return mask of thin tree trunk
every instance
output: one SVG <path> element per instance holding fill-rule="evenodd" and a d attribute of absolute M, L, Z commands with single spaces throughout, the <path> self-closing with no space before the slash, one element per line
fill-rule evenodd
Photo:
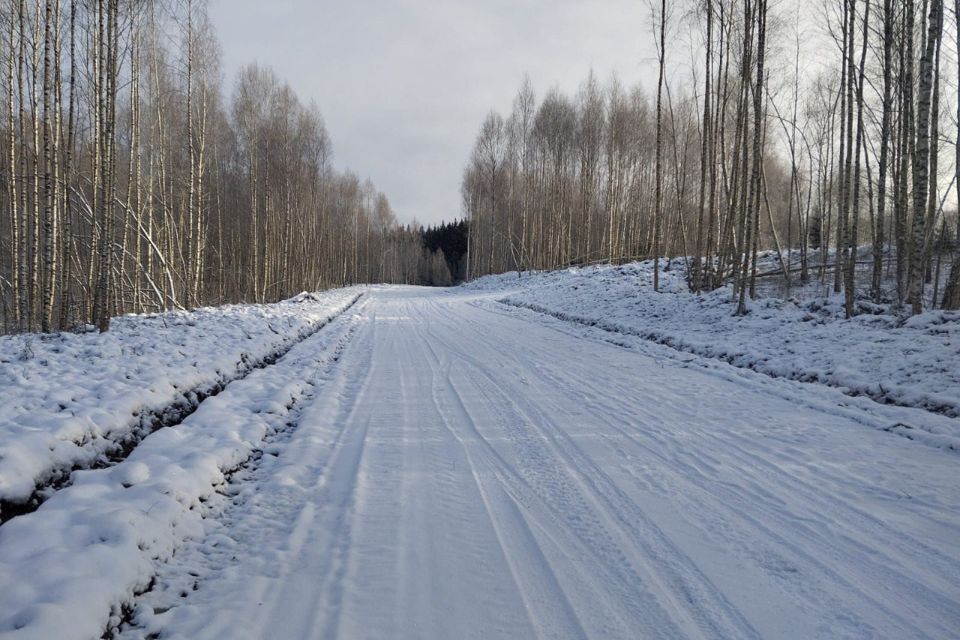
<path fill-rule="evenodd" d="M 880 135 L 880 152 L 878 172 L 877 201 L 876 217 L 874 221 L 873 262 L 872 284 L 871 288 L 873 300 L 877 304 L 881 303 L 882 289 L 881 291 L 884 248 L 885 244 L 884 223 L 886 204 L 886 182 L 889 151 L 892 108 L 892 60 L 893 38 L 893 0 L 884 0 L 883 37 L 883 86 L 882 119 Z"/>
<path fill-rule="evenodd" d="M 666 0 L 662 0 L 660 13 L 659 44 L 659 61 L 658 84 L 656 103 L 656 188 L 654 215 L 654 239 L 653 243 L 654 263 L 653 285 L 654 291 L 659 291 L 659 261 L 661 252 L 662 194 L 663 171 L 662 164 L 662 96 L 664 80 L 665 52 L 665 36 L 666 14 L 667 5 Z"/>
<path fill-rule="evenodd" d="M 933 89 L 934 66 L 942 28 L 943 0 L 931 0 L 925 49 L 920 63 L 916 144 L 914 161 L 913 182 L 913 215 L 912 232 L 913 252 L 910 265 L 908 300 L 914 315 L 923 311 L 922 289 L 923 268 L 926 244 L 926 207 L 929 184 L 930 152 L 930 125 L 931 97 Z"/>
<path fill-rule="evenodd" d="M 21 295 L 22 281 L 21 224 L 18 206 L 17 163 L 17 140 L 15 114 L 17 101 L 20 96 L 15 96 L 14 90 L 15 82 L 14 60 L 16 48 L 15 39 L 15 18 L 17 7 L 15 0 L 11 0 L 9 9 L 10 13 L 8 26 L 9 48 L 7 63 L 7 90 L 8 107 L 7 118 L 9 177 L 7 184 L 7 189 L 11 229 L 11 265 L 10 269 L 12 284 L 13 311 L 15 324 L 22 332 L 24 328 L 22 320 L 24 312 Z"/>
<path fill-rule="evenodd" d="M 849 255 L 844 286 L 845 298 L 845 313 L 847 318 L 853 317 L 855 313 L 855 278 L 858 248 L 858 235 L 861 181 L 860 151 L 863 145 L 864 129 L 863 117 L 865 69 L 871 0 L 865 0 L 865 5 L 863 23 L 863 35 L 856 92 L 857 110 L 857 124 L 854 157 L 853 196 L 850 215 L 851 220 L 848 248 Z M 855 27 L 855 11 L 851 10 L 854 15 L 851 21 L 851 27 Z M 851 41 L 855 32 L 851 28 Z"/>
<path fill-rule="evenodd" d="M 958 217 L 955 232 L 955 252 L 941 307 L 945 309 L 953 310 L 960 309 L 960 207 L 958 207 Z M 955 167 L 954 180 L 958 195 L 958 201 L 960 201 L 960 144 L 955 144 Z M 960 0 L 955 0 L 954 5 L 956 24 L 957 47 L 960 51 Z M 957 56 L 957 77 L 960 77 L 960 56 Z M 957 103 L 957 121 L 960 122 L 960 99 Z"/>
<path fill-rule="evenodd" d="M 747 314 L 746 295 L 749 271 L 756 272 L 756 261 L 751 259 L 750 251 L 756 253 L 756 236 L 760 204 L 760 185 L 762 162 L 763 108 L 764 70 L 766 18 L 767 9 L 766 0 L 759 0 L 757 4 L 756 18 L 757 26 L 757 68 L 753 98 L 754 123 L 751 176 L 745 224 L 745 241 L 742 249 L 743 257 L 737 315 Z"/>

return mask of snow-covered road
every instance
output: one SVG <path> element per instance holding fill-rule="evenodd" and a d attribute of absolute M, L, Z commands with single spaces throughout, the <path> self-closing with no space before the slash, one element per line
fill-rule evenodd
<path fill-rule="evenodd" d="M 140 597 L 129 637 L 240 638 L 900 638 L 953 638 L 960 628 L 960 484 L 957 454 L 872 428 L 850 416 L 860 410 L 835 390 L 769 378 L 656 346 L 623 348 L 584 328 L 498 304 L 487 294 L 387 287 L 370 293 L 356 309 L 361 324 L 329 377 L 303 407 L 295 430 L 271 445 L 257 465 L 234 478 L 235 496 L 208 520 L 206 536 L 189 541 L 161 571 L 153 591 Z"/>

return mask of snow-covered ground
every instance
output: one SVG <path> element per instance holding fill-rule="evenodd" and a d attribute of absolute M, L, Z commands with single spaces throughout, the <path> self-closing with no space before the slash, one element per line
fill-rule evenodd
<path fill-rule="evenodd" d="M 230 384 L 180 424 L 148 435 L 125 460 L 110 468 L 82 471 L 35 511 L 0 525 L 0 634 L 15 638 L 95 638 L 108 628 L 125 638 L 953 638 L 960 627 L 960 482 L 956 419 L 933 407 L 888 406 L 835 385 L 804 382 L 754 366 L 659 343 L 636 332 L 588 325 L 606 309 L 620 308 L 623 323 L 643 292 L 643 265 L 621 278 L 613 268 L 535 276 L 518 288 L 515 274 L 452 290 L 388 287 L 368 289 L 360 301 L 276 362 Z M 699 326 L 722 314 L 693 313 L 696 297 L 664 292 L 676 302 L 646 302 L 663 324 Z M 845 349 L 836 314 L 809 325 Z M 772 305 L 754 305 L 753 331 L 778 324 Z M 957 355 L 950 345 L 918 347 L 936 355 Z M 754 344 L 751 355 L 778 345 L 772 336 Z M 872 335 L 925 330 L 908 325 Z M 942 315 L 949 341 L 955 320 Z M 949 382 L 936 392 L 951 399 Z M 610 284 L 606 300 L 598 283 Z"/>
<path fill-rule="evenodd" d="M 268 305 L 240 305 L 155 315 L 127 316 L 115 320 L 109 333 L 2 336 L 0 340 L 0 506 L 14 512 L 22 502 L 43 500 L 46 486 L 64 480 L 72 469 L 96 466 L 122 453 L 152 429 L 192 411 L 199 399 L 217 392 L 222 386 L 276 357 L 352 302 L 359 290 L 340 290 L 323 295 L 304 294 L 284 302 Z"/>
<path fill-rule="evenodd" d="M 661 294 L 652 292 L 652 262 L 612 266 L 607 265 L 524 275 L 520 280 L 515 273 L 483 278 L 466 286 L 469 290 L 501 292 L 503 301 L 570 320 L 653 341 L 687 352 L 722 360 L 738 367 L 747 367 L 771 376 L 824 383 L 854 395 L 865 395 L 883 402 L 924 408 L 951 416 L 960 416 L 960 312 L 931 311 L 914 317 L 892 313 L 888 308 L 861 302 L 862 313 L 849 320 L 844 319 L 842 294 L 831 298 L 797 299 L 761 298 L 750 303 L 750 314 L 737 318 L 729 286 L 699 296 L 688 292 L 681 261 L 674 261 L 672 268 L 661 272 Z"/>
<path fill-rule="evenodd" d="M 118 625 L 123 606 L 149 586 L 159 562 L 167 561 L 185 538 L 198 535 L 201 530 L 202 505 L 225 487 L 226 477 L 259 452 L 265 437 L 283 430 L 295 414 L 297 403 L 309 394 L 348 341 L 357 324 L 357 315 L 341 315 L 322 331 L 297 344 L 275 365 L 253 371 L 250 375 L 227 386 L 223 392 L 202 402 L 196 411 L 175 428 L 163 428 L 144 439 L 125 460 L 110 468 L 74 472 L 71 486 L 58 491 L 35 512 L 9 520 L 0 529 L 0 633 L 39 639 L 64 638 L 98 638 L 109 624 Z M 328 314 L 332 300 L 350 300 L 354 296 L 337 294 L 326 299 Z"/>

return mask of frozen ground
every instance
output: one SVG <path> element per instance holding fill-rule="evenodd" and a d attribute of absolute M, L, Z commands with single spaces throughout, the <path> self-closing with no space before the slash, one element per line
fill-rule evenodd
<path fill-rule="evenodd" d="M 953 638 L 960 627 L 960 482 L 957 452 L 948 446 L 958 420 L 919 408 L 887 406 L 833 387 L 771 376 L 652 342 L 498 302 L 505 291 L 489 282 L 473 289 L 378 288 L 277 362 L 227 386 L 179 426 L 158 430 L 113 468 L 83 471 L 37 510 L 0 526 L 0 633 L 13 638 L 87 638 L 117 625 L 125 638 Z"/>

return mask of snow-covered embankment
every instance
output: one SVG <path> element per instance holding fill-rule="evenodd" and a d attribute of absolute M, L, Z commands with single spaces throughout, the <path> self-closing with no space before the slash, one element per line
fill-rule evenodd
<path fill-rule="evenodd" d="M 275 365 L 257 370 L 227 386 L 218 396 L 207 399 L 176 428 L 162 428 L 143 440 L 125 460 L 110 468 L 73 472 L 72 485 L 57 492 L 35 512 L 11 520 L 0 527 L 0 633 L 17 638 L 93 638 L 119 623 L 125 607 L 137 594 L 149 588 L 158 563 L 168 559 L 185 538 L 201 533 L 202 504 L 226 482 L 228 475 L 252 457 L 266 436 L 295 421 L 298 404 L 325 377 L 361 320 L 350 311 L 333 319 L 323 330 L 293 346 Z M 305 314 L 313 322 L 349 305 L 357 292 L 338 292 L 313 300 Z M 213 353 L 215 340 L 209 346 Z"/>
<path fill-rule="evenodd" d="M 343 289 L 320 294 L 303 294 L 283 302 L 266 305 L 238 305 L 116 319 L 108 333 L 0 336 L 0 521 L 36 507 L 54 487 L 67 481 L 72 470 L 102 466 L 116 460 L 154 429 L 180 421 L 205 398 L 218 392 L 227 384 L 272 361 L 353 303 L 360 294 L 359 289 Z"/>

